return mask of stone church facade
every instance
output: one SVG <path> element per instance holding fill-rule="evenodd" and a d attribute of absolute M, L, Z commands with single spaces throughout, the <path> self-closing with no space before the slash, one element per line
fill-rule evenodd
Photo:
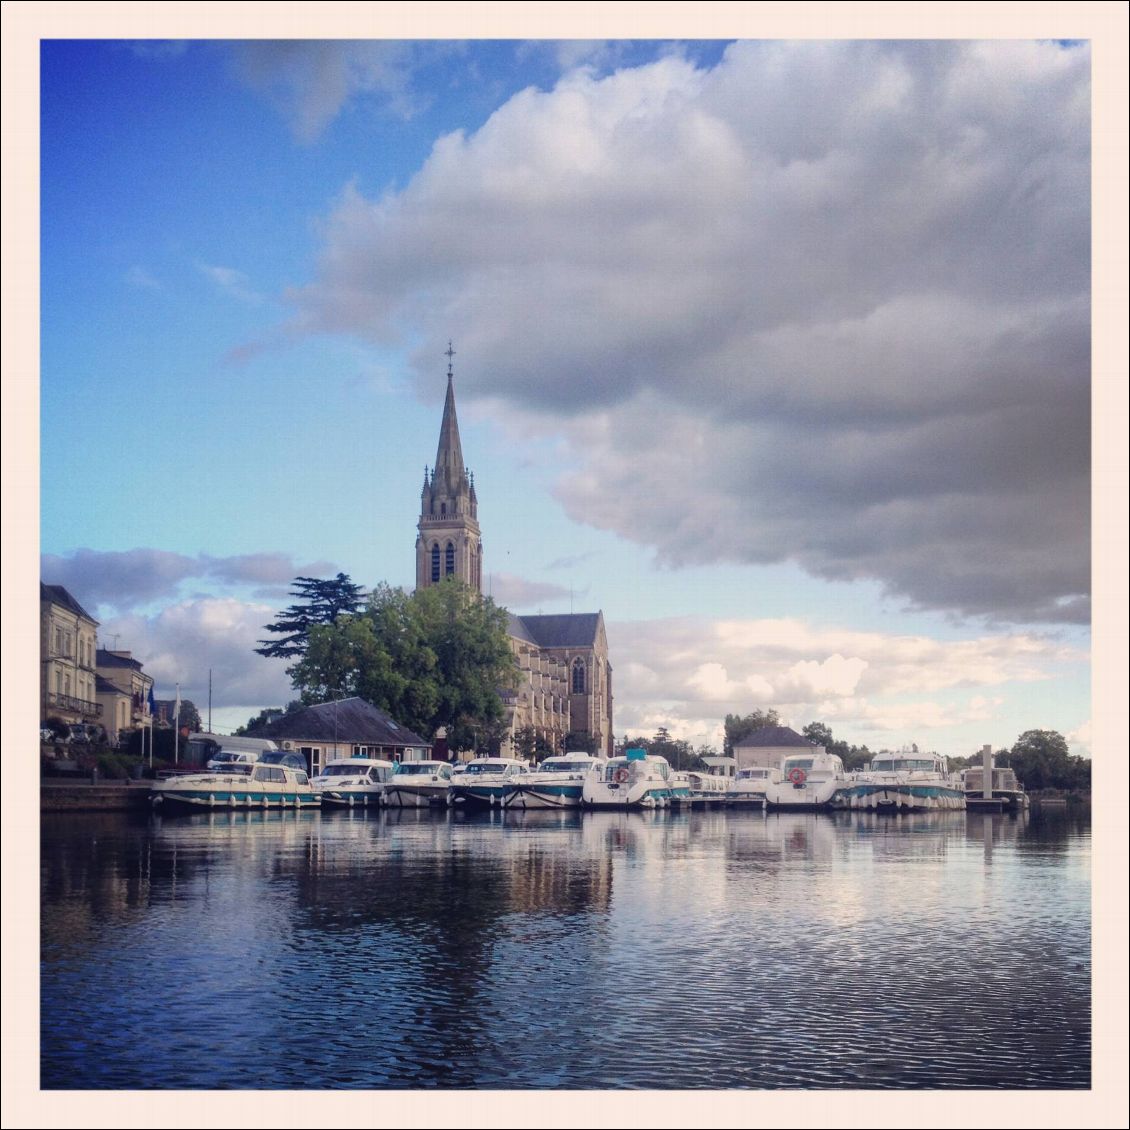
<path fill-rule="evenodd" d="M 522 731 L 532 732 L 541 745 L 559 752 L 565 749 L 567 735 L 574 735 L 573 746 L 587 738 L 597 752 L 610 756 L 613 750 L 612 709 L 612 673 L 603 616 L 599 610 L 594 613 L 524 616 L 509 614 L 508 633 L 521 675 L 517 688 L 502 695 L 508 716 L 502 755 L 512 755 Z M 434 468 L 425 468 L 416 546 L 416 585 L 419 590 L 453 576 L 481 595 L 483 550 L 474 480 L 464 464 L 456 412 L 451 359 L 453 353 L 449 346 L 446 396 Z"/>

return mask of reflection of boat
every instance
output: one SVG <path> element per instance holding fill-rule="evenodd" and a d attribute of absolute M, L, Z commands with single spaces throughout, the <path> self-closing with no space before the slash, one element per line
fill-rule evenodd
<path fill-rule="evenodd" d="M 741 806 L 760 807 L 764 806 L 766 789 L 770 785 L 781 781 L 780 769 L 760 766 L 748 766 L 738 770 L 736 775 L 730 783 L 726 796 L 726 803 Z"/>
<path fill-rule="evenodd" d="M 391 807 L 428 807 L 432 805 L 447 805 L 453 769 L 447 762 L 429 760 L 401 762 L 391 777 L 385 782 L 382 803 Z"/>
<path fill-rule="evenodd" d="M 304 771 L 287 766 L 257 763 L 252 765 L 234 765 L 219 771 L 186 774 L 156 782 L 151 793 L 151 801 L 154 806 L 197 809 L 232 808 L 262 809 L 314 807 L 320 805 L 320 799 Z"/>
<path fill-rule="evenodd" d="M 982 766 L 972 766 L 960 772 L 961 786 L 968 808 L 983 808 L 998 811 L 1016 812 L 1027 811 L 1029 807 L 1029 797 L 1011 768 L 994 766 L 991 770 L 991 796 L 987 799 L 984 794 L 984 774 Z"/>
<path fill-rule="evenodd" d="M 480 757 L 467 762 L 463 770 L 451 783 L 449 804 L 470 807 L 491 807 L 502 804 L 504 795 L 511 784 L 529 774 L 528 766 L 522 761 L 508 758 Z"/>
<path fill-rule="evenodd" d="M 603 767 L 590 773 L 583 782 L 582 797 L 585 807 L 602 808 L 651 808 L 666 807 L 670 804 L 671 772 L 668 762 L 663 757 L 647 754 L 643 749 L 630 749 L 622 756 L 609 759 Z"/>
<path fill-rule="evenodd" d="M 838 756 L 814 750 L 783 757 L 777 780 L 768 780 L 764 791 L 766 808 L 815 811 L 831 807 L 834 798 L 845 783 L 845 776 L 842 761 Z"/>
<path fill-rule="evenodd" d="M 600 769 L 604 760 L 585 753 L 570 753 L 547 757 L 535 772 L 515 777 L 506 788 L 502 802 L 507 809 L 579 808 L 582 802 L 582 787 L 584 779 L 589 772 Z"/>
<path fill-rule="evenodd" d="M 330 760 L 311 782 L 320 795 L 323 804 L 349 807 L 381 804 L 385 783 L 394 772 L 395 766 L 392 762 L 366 757 L 353 757 Z"/>
<path fill-rule="evenodd" d="M 837 796 L 837 807 L 885 812 L 947 810 L 965 810 L 966 804 L 965 795 L 957 778 L 949 773 L 944 757 L 934 753 L 900 751 L 896 753 L 884 752 L 874 755 L 868 769 L 843 786 Z"/>

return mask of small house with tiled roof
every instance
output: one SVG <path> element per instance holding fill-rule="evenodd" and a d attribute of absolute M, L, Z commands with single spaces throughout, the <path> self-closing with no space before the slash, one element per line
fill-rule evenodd
<path fill-rule="evenodd" d="M 751 732 L 732 748 L 738 769 L 753 766 L 772 768 L 778 767 L 786 756 L 794 755 L 801 749 L 824 754 L 825 748 L 816 744 L 787 726 L 767 726 Z"/>
<path fill-rule="evenodd" d="M 367 756 L 398 761 L 427 760 L 431 753 L 431 745 L 427 740 L 398 723 L 386 713 L 357 696 L 290 711 L 269 723 L 249 731 L 247 736 L 271 739 L 283 749 L 301 753 L 312 776 L 331 759 Z"/>

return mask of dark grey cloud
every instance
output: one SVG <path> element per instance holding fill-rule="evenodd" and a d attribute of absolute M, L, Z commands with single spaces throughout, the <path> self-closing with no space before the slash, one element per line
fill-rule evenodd
<path fill-rule="evenodd" d="M 243 82 L 271 102 L 287 120 L 294 135 L 302 142 L 313 142 L 352 98 L 361 95 L 375 99 L 384 110 L 406 119 L 418 113 L 427 95 L 412 82 L 421 52 L 428 56 L 443 45 L 432 48 L 402 41 L 258 40 L 235 45 L 236 70 Z"/>
<path fill-rule="evenodd" d="M 338 570 L 331 562 L 299 563 L 284 553 L 265 553 L 219 557 L 202 554 L 194 557 L 150 548 L 139 548 L 123 551 L 98 551 L 84 548 L 66 556 L 51 554 L 41 554 L 40 576 L 43 582 L 62 585 L 89 609 L 104 605 L 123 613 L 158 600 L 168 600 L 177 596 L 183 583 L 189 580 L 212 580 L 226 586 L 266 586 L 273 589 L 288 585 L 297 576 L 331 576 Z"/>
<path fill-rule="evenodd" d="M 675 57 L 600 78 L 587 69 L 566 76 L 552 92 L 521 91 L 473 135 L 447 135 L 405 189 L 371 202 L 350 188 L 329 220 L 317 279 L 293 296 L 300 330 L 355 332 L 383 342 L 419 333 L 420 379 L 430 381 L 448 332 L 460 339 L 462 396 L 488 397 L 516 422 L 556 423 L 572 447 L 557 493 L 572 516 L 651 547 L 667 563 L 795 561 L 822 578 L 871 579 L 923 607 L 1014 620 L 1086 620 L 1089 588 L 1090 324 L 1090 59 L 1086 46 L 1016 41 L 918 42 L 736 43 L 712 70 Z"/>

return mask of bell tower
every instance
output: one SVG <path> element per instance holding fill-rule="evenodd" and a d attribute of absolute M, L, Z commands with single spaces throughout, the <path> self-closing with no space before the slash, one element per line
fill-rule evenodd
<path fill-rule="evenodd" d="M 432 469 L 425 467 L 416 545 L 416 588 L 421 589 L 453 576 L 481 594 L 482 550 L 480 529 L 477 519 L 477 499 L 473 477 L 464 466 L 455 405 L 452 359 L 455 353 L 449 341 L 446 396 L 435 463 Z"/>

